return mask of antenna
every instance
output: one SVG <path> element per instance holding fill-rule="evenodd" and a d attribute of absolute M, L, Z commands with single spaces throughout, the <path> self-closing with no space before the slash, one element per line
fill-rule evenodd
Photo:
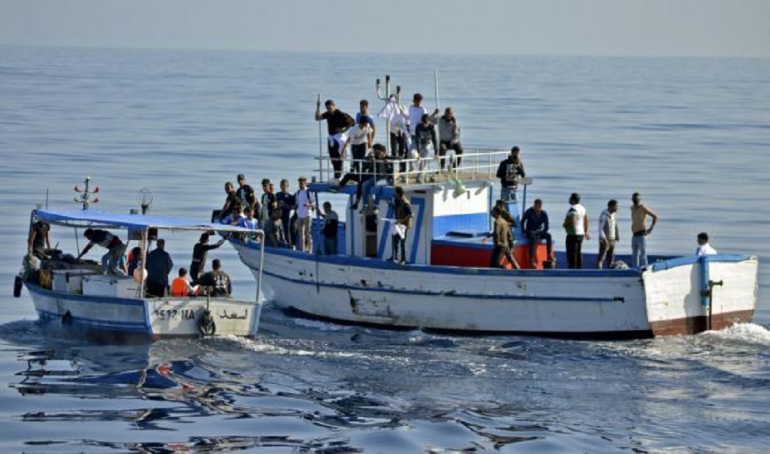
<path fill-rule="evenodd" d="M 89 174 L 84 181 L 85 186 L 84 189 L 80 189 L 77 184 L 74 187 L 74 192 L 78 194 L 74 199 L 74 202 L 83 204 L 83 210 L 89 209 L 91 203 L 97 203 L 100 201 L 98 197 L 92 199 L 93 195 L 100 193 L 100 187 L 96 186 L 93 190 L 90 187 L 91 178 Z"/>
<path fill-rule="evenodd" d="M 147 212 L 154 199 L 154 195 L 151 189 L 147 187 L 142 187 L 137 193 L 137 201 L 141 207 L 141 212 L 144 216 Z"/>

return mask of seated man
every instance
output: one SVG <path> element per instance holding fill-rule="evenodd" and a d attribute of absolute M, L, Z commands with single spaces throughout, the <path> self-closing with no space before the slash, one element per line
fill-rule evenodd
<path fill-rule="evenodd" d="M 33 255 L 39 259 L 44 260 L 50 258 L 46 252 L 46 249 L 51 249 L 49 235 L 50 225 L 42 220 L 38 220 L 31 226 L 28 244 L 28 254 Z"/>
<path fill-rule="evenodd" d="M 195 294 L 197 290 L 197 286 L 193 287 L 187 279 L 188 272 L 185 267 L 180 268 L 178 273 L 178 277 L 173 280 L 171 288 L 171 296 L 178 297 L 184 297 L 191 296 Z"/>
<path fill-rule="evenodd" d="M 372 147 L 374 152 L 372 156 L 364 163 L 361 174 L 350 172 L 346 174 L 340 182 L 338 186 L 330 188 L 330 192 L 336 192 L 343 188 L 348 182 L 353 181 L 358 183 L 356 190 L 356 199 L 352 206 L 353 209 L 357 209 L 359 202 L 363 199 L 365 204 L 368 204 L 369 194 L 374 186 L 378 181 L 385 180 L 388 184 L 392 183 L 393 173 L 392 164 L 387 161 L 387 152 L 384 146 L 378 143 Z M 376 199 L 374 205 L 376 207 Z"/>
<path fill-rule="evenodd" d="M 522 218 L 522 229 L 529 242 L 529 255 L 532 268 L 536 268 L 538 263 L 537 260 L 537 246 L 542 239 L 545 239 L 547 243 L 547 255 L 549 259 L 552 257 L 552 238 L 549 232 L 549 219 L 546 211 L 542 209 L 542 200 L 536 199 L 532 207 L 526 210 Z"/>
<path fill-rule="evenodd" d="M 84 233 L 84 237 L 88 239 L 89 243 L 77 257 L 78 260 L 88 253 L 94 245 L 98 245 L 109 250 L 102 258 L 102 269 L 104 274 L 126 275 L 124 254 L 126 246 L 118 237 L 104 230 L 87 228 Z"/>
<path fill-rule="evenodd" d="M 199 286 L 206 289 L 204 290 L 211 296 L 217 297 L 220 296 L 230 296 L 232 289 L 231 284 L 231 280 L 228 274 L 221 270 L 221 263 L 219 259 L 214 259 L 212 262 L 213 271 L 203 274 L 199 280 Z"/>

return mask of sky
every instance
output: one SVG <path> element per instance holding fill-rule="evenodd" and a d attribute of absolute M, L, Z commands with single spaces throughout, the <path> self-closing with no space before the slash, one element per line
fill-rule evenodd
<path fill-rule="evenodd" d="M 131 0 L 0 0 L 0 45 L 209 49 L 242 49 L 271 51 L 487 54 L 770 57 L 770 0 L 387 0 L 378 2 L 341 0 Z"/>

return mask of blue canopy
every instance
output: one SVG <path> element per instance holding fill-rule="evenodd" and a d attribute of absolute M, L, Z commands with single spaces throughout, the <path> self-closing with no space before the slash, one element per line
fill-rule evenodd
<path fill-rule="evenodd" d="M 167 230 L 184 230 L 203 231 L 234 232 L 245 233 L 252 232 L 252 230 L 227 224 L 209 223 L 193 220 L 137 214 L 120 214 L 94 210 L 60 211 L 39 209 L 34 211 L 35 217 L 49 223 L 81 228 L 95 227 L 110 228 L 121 228 L 131 230 L 145 230 L 151 228 Z"/>

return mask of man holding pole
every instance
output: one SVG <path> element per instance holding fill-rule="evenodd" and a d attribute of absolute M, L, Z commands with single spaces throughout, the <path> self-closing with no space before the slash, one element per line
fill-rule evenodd
<path fill-rule="evenodd" d="M 317 103 L 315 115 L 315 120 L 319 122 L 323 120 L 327 120 L 328 138 L 328 151 L 334 171 L 334 179 L 337 180 L 342 176 L 344 157 L 342 154 L 344 146 L 347 141 L 347 132 L 355 123 L 352 117 L 338 109 L 332 99 L 325 102 L 326 111 L 322 114 L 320 110 L 320 93 L 317 99 Z"/>

